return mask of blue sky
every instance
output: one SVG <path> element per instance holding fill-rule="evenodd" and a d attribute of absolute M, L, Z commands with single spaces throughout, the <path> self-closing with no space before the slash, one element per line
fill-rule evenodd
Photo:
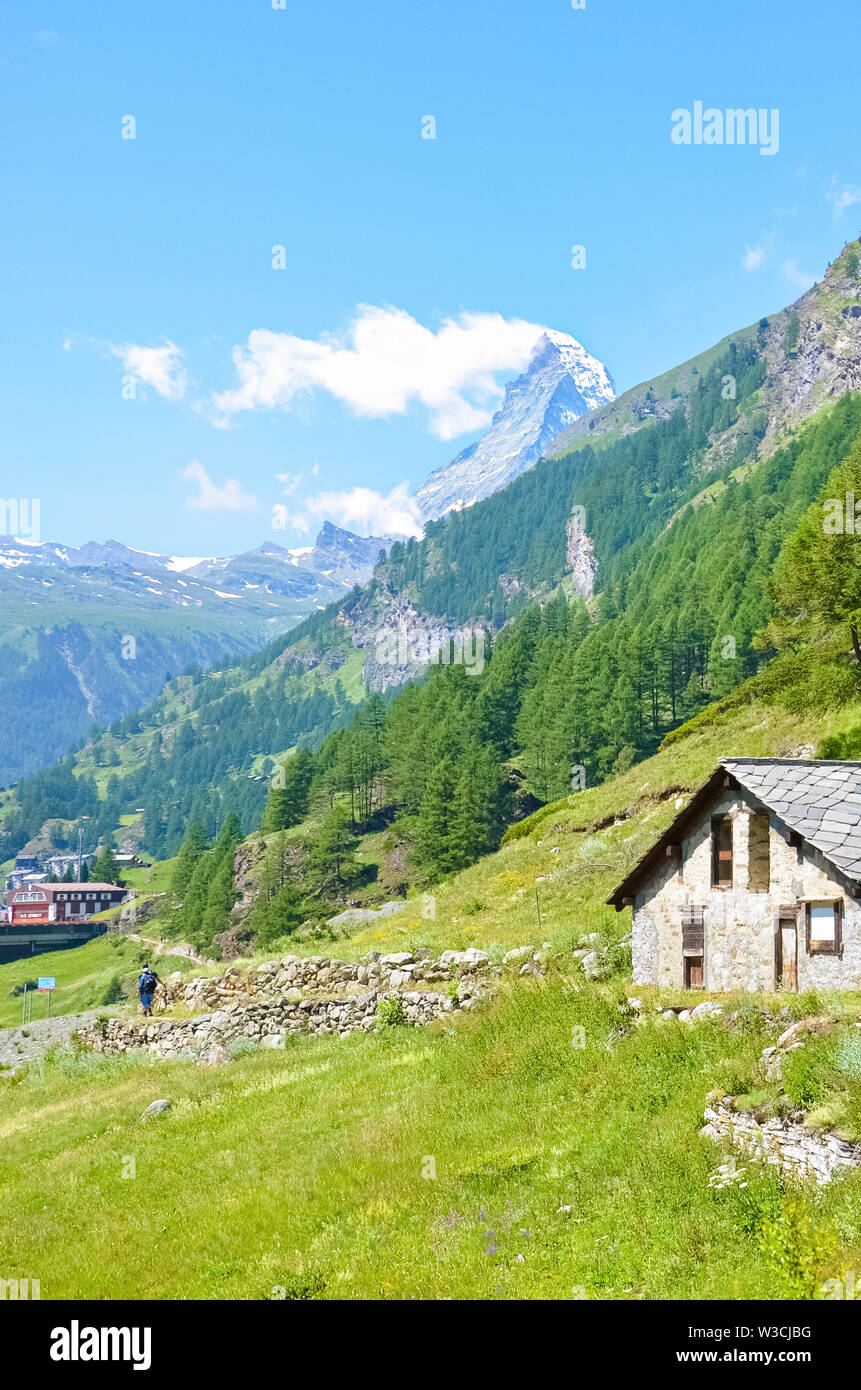
<path fill-rule="evenodd" d="M 0 234 L 2 497 L 40 498 L 42 536 L 73 543 L 112 536 L 145 549 L 195 555 L 233 553 L 268 540 L 307 544 L 324 513 L 364 530 L 387 512 L 378 497 L 402 497 L 475 437 L 474 424 L 498 402 L 487 385 L 511 377 L 526 323 L 569 331 L 608 366 L 620 391 L 706 348 L 725 334 L 791 302 L 859 228 L 861 191 L 857 96 L 847 68 L 858 25 L 854 0 L 729 0 L 708 7 L 685 0 L 587 0 L 583 11 L 562 0 L 327 1 L 177 0 L 6 0 L 0 28 L 0 171 L 5 195 Z M 771 157 L 750 146 L 676 146 L 670 137 L 672 111 L 700 100 L 707 106 L 779 109 L 779 152 Z M 586 269 L 571 269 L 572 245 L 586 247 Z M 422 139 L 424 117 L 436 118 L 436 139 Z M 284 270 L 272 268 L 272 246 L 284 246 Z M 120 138 L 127 115 L 135 118 L 135 139 Z M 353 488 L 372 490 L 357 508 Z"/>

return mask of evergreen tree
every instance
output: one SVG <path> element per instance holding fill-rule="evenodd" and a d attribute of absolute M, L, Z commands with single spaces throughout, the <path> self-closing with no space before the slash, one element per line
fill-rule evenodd
<path fill-rule="evenodd" d="M 314 756 L 306 749 L 298 749 L 285 763 L 277 768 L 272 778 L 263 820 L 263 833 L 271 833 L 286 829 L 301 823 L 307 815 L 311 782 L 315 767 Z"/>
<path fill-rule="evenodd" d="M 353 853 L 356 843 L 350 813 L 340 805 L 336 805 L 327 814 L 314 841 L 309 858 L 308 877 L 317 892 L 324 894 L 339 894 L 355 883 L 362 869 Z"/>
<path fill-rule="evenodd" d="M 454 796 L 449 843 L 450 860 L 453 868 L 466 867 L 480 857 L 497 849 L 507 819 L 510 815 L 510 806 L 505 775 L 488 747 L 474 751 L 467 759 L 461 769 Z"/>
<path fill-rule="evenodd" d="M 92 881 L 121 885 L 119 871 L 113 851 L 110 846 L 105 846 L 99 855 L 94 858 L 91 869 Z"/>
<path fill-rule="evenodd" d="M 181 932 L 183 924 L 183 906 L 197 865 L 207 846 L 207 836 L 204 828 L 198 821 L 189 826 L 174 864 L 169 885 L 168 918 L 172 930 Z"/>
<path fill-rule="evenodd" d="M 209 944 L 217 934 L 223 932 L 228 926 L 231 913 L 238 897 L 235 887 L 233 854 L 225 853 L 214 870 L 207 888 L 206 904 L 202 917 L 199 936 L 203 943 Z"/>
<path fill-rule="evenodd" d="M 856 532 L 855 496 L 861 497 L 861 439 L 857 440 L 845 461 L 830 473 L 820 498 L 805 511 L 793 533 L 787 538 L 774 567 L 772 590 L 779 611 L 764 631 L 762 642 L 779 647 L 812 641 L 841 630 L 847 631 L 856 662 L 861 667 L 861 539 Z"/>
<path fill-rule="evenodd" d="M 418 863 L 432 881 L 458 868 L 459 852 L 453 841 L 452 824 L 452 809 L 458 782 L 454 760 L 445 756 L 434 768 L 429 777 L 421 803 L 415 834 L 415 846 Z"/>

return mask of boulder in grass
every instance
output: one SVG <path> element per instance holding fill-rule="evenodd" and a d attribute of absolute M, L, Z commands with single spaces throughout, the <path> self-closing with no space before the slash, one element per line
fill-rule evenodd
<path fill-rule="evenodd" d="M 159 1099 L 154 1101 L 146 1108 L 141 1117 L 141 1121 L 146 1121 L 164 1113 L 171 1107 L 171 1101 L 167 1099 Z"/>
<path fill-rule="evenodd" d="M 695 1020 L 699 1020 L 703 1018 L 714 1017 L 722 1015 L 723 1011 L 721 1005 L 713 1001 L 706 1000 L 694 1007 L 691 1011 L 691 1017 Z"/>
<path fill-rule="evenodd" d="M 522 963 L 526 960 L 531 958 L 533 953 L 531 947 L 527 946 L 522 946 L 510 949 L 502 958 L 502 963 L 504 967 L 513 967 Z"/>
<path fill-rule="evenodd" d="M 581 959 L 581 967 L 586 978 L 592 981 L 599 981 L 606 978 L 610 973 L 609 966 L 603 953 L 594 950 L 589 952 Z"/>

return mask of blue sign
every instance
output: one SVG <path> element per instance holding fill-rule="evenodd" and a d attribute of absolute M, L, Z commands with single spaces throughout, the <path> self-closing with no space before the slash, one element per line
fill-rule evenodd
<path fill-rule="evenodd" d="M 56 989 L 56 977 L 38 977 L 37 984 L 38 991 L 52 991 Z"/>

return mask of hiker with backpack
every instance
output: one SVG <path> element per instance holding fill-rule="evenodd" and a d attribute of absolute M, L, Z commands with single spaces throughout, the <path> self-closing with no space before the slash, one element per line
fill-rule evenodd
<path fill-rule="evenodd" d="M 163 983 L 155 972 L 151 969 L 149 965 L 145 964 L 138 982 L 138 992 L 144 1017 L 151 1017 L 153 999 L 156 988 Z"/>

